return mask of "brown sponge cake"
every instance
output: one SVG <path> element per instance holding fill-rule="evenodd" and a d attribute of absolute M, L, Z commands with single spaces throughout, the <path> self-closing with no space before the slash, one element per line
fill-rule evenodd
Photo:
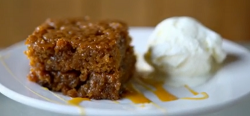
<path fill-rule="evenodd" d="M 87 18 L 74 18 L 70 19 L 49 19 L 35 29 L 35 31 L 27 38 L 26 43 L 28 49 L 25 52 L 30 61 L 30 72 L 28 76 L 29 80 L 37 83 L 53 91 L 57 91 L 72 97 L 86 97 L 96 99 L 109 99 L 116 100 L 120 98 L 123 91 L 123 85 L 131 78 L 135 68 L 135 58 L 132 45 L 130 47 L 131 39 L 128 34 L 128 28 L 126 24 L 120 21 L 110 21 L 106 20 L 97 22 L 91 21 Z"/>

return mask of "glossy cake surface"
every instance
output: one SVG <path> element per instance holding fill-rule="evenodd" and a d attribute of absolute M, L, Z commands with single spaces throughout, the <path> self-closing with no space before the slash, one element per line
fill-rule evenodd
<path fill-rule="evenodd" d="M 44 23 L 37 27 L 33 33 L 27 38 L 26 43 L 28 49 L 25 52 L 30 61 L 30 72 L 28 76 L 29 80 L 37 83 L 53 91 L 57 91 L 72 97 L 84 97 L 96 99 L 110 99 L 115 100 L 120 98 L 123 91 L 123 86 L 132 76 L 134 72 L 135 58 L 132 45 L 130 47 L 131 39 L 128 33 L 128 28 L 126 24 L 120 21 L 112 21 L 108 20 L 96 22 L 92 21 L 87 18 L 72 18 L 70 19 L 47 19 Z"/>

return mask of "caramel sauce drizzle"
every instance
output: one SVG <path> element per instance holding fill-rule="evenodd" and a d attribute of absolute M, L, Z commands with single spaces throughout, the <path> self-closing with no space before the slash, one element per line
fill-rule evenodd
<path fill-rule="evenodd" d="M 164 83 L 157 83 L 144 80 L 143 81 L 145 82 L 136 81 L 138 82 L 145 88 L 155 94 L 160 100 L 165 102 L 170 101 L 177 100 L 178 98 L 170 93 L 164 89 L 163 84 Z M 159 107 L 158 105 L 154 103 L 137 90 L 135 88 L 130 82 L 127 86 L 128 91 L 125 95 L 125 99 L 126 98 L 130 100 L 134 103 L 137 104 L 148 103 L 152 103 L 158 107 Z M 62 98 L 54 93 L 52 92 L 51 92 L 52 94 L 63 101 L 69 103 L 67 104 L 73 105 L 79 108 L 81 113 L 79 114 L 83 115 L 85 114 L 84 110 L 79 104 L 84 101 L 90 101 L 90 99 L 88 98 L 72 98 L 72 99 L 67 101 Z M 22 83 L 21 82 L 8 67 L 3 60 L 1 56 L 0 57 L 0 61 L 8 72 L 9 72 L 11 76 L 15 78 L 21 84 L 27 89 L 31 92 L 40 97 L 48 101 L 53 102 L 58 104 L 62 104 L 58 102 L 57 102 L 43 96 L 32 90 L 26 86 Z M 186 97 L 180 99 L 193 100 L 203 100 L 209 98 L 209 95 L 205 92 L 203 92 L 199 93 L 193 90 L 189 87 L 186 85 L 185 84 L 185 88 L 187 88 L 192 94 L 196 96 L 200 94 L 204 96 L 198 98 Z M 154 87 L 156 89 L 152 89 L 150 86 Z M 43 88 L 43 89 L 48 90 L 47 88 Z"/>
<path fill-rule="evenodd" d="M 43 96 L 40 94 L 34 91 L 30 88 L 23 84 L 16 76 L 9 68 L 6 64 L 2 58 L 3 57 L 0 57 L 0 61 L 1 63 L 10 75 L 17 81 L 22 85 L 28 90 L 34 94 L 38 96 L 43 99 L 53 103 L 62 104 L 62 103 L 52 100 L 44 96 Z M 84 115 L 85 113 L 83 108 L 79 106 L 76 107 L 78 107 L 80 111 L 80 115 Z M 53 95 L 57 97 L 58 99 L 59 95 L 58 97 L 57 95 L 52 92 L 50 92 L 54 94 Z M 48 88 L 44 88 L 42 89 L 48 90 Z M 62 98 L 61 99 L 63 101 L 67 101 Z"/>
<path fill-rule="evenodd" d="M 51 92 L 48 88 L 44 87 L 41 87 L 45 90 L 47 90 L 53 95 L 59 99 L 65 102 L 66 103 L 71 104 L 69 105 L 73 105 L 79 108 L 80 112 L 80 115 L 85 115 L 85 111 L 84 108 L 79 105 L 82 101 L 86 101 L 84 100 L 79 100 L 76 98 L 72 98 L 72 99 L 68 101 L 63 98 L 62 97 L 58 95 L 53 92 Z"/>
<path fill-rule="evenodd" d="M 126 98 L 130 100 L 134 103 L 136 104 L 145 103 L 150 103 L 152 102 L 141 93 L 137 90 L 135 88 L 130 82 L 128 85 L 127 83 L 126 90 L 127 90 L 124 96 Z"/>
<path fill-rule="evenodd" d="M 137 82 L 149 91 L 150 91 L 156 95 L 160 100 L 164 102 L 176 100 L 178 99 L 177 97 L 170 93 L 163 87 L 164 83 L 160 82 L 155 82 L 147 80 L 137 80 Z M 152 86 L 154 88 L 156 89 L 153 89 L 149 86 Z"/>
<path fill-rule="evenodd" d="M 58 104 L 62 104 L 62 103 L 52 100 L 34 91 L 30 88 L 28 87 L 19 80 L 17 76 L 16 78 L 16 76 L 9 68 L 6 64 L 2 56 L 0 58 L 1 65 L 2 64 L 9 74 L 18 82 L 28 90 L 39 97 L 47 101 Z"/>
<path fill-rule="evenodd" d="M 153 92 L 160 100 L 165 102 L 170 101 L 177 100 L 178 98 L 165 90 L 162 85 L 155 85 L 157 86 L 153 86 L 157 89 L 154 91 Z"/>
<path fill-rule="evenodd" d="M 45 90 L 47 90 L 53 95 L 57 98 L 66 103 L 68 102 L 65 100 L 65 99 L 51 91 L 47 88 L 45 87 L 41 87 Z"/>
<path fill-rule="evenodd" d="M 184 87 L 190 91 L 193 95 L 197 95 L 200 94 L 189 87 L 190 86 L 185 85 Z"/>
<path fill-rule="evenodd" d="M 190 97 L 186 97 L 180 99 L 193 100 L 203 100 L 209 98 L 209 95 L 205 92 L 203 92 L 199 93 L 190 88 L 189 86 L 185 85 L 185 89 L 186 87 L 192 94 L 196 96 L 200 94 L 203 96 L 201 97 L 196 98 Z"/>

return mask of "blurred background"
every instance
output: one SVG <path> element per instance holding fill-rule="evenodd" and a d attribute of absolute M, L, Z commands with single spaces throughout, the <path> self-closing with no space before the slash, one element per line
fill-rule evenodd
<path fill-rule="evenodd" d="M 94 20 L 107 19 L 119 19 L 127 22 L 131 26 L 148 26 L 152 27 L 164 19 L 169 17 L 178 16 L 191 16 L 197 19 L 206 26 L 222 35 L 223 37 L 236 42 L 250 42 L 250 0 L 0 0 L 0 48 L 6 47 L 14 43 L 25 39 L 35 28 L 49 17 L 76 17 L 88 15 Z"/>

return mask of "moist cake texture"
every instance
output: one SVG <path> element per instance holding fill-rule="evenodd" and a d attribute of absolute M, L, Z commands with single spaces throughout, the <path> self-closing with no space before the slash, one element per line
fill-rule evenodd
<path fill-rule="evenodd" d="M 58 19 L 48 19 L 42 24 L 35 29 L 35 30 L 26 40 L 27 49 L 25 53 L 30 61 L 30 72 L 28 75 L 28 79 L 41 85 L 53 91 L 57 91 L 72 97 L 84 97 L 96 99 L 107 99 L 116 100 L 120 98 L 124 90 L 123 86 L 133 75 L 135 68 L 135 58 L 132 45 L 130 47 L 131 39 L 128 33 L 128 28 L 126 24 L 120 21 L 113 21 L 107 20 L 96 22 L 92 21 L 85 17 L 84 18 Z"/>

